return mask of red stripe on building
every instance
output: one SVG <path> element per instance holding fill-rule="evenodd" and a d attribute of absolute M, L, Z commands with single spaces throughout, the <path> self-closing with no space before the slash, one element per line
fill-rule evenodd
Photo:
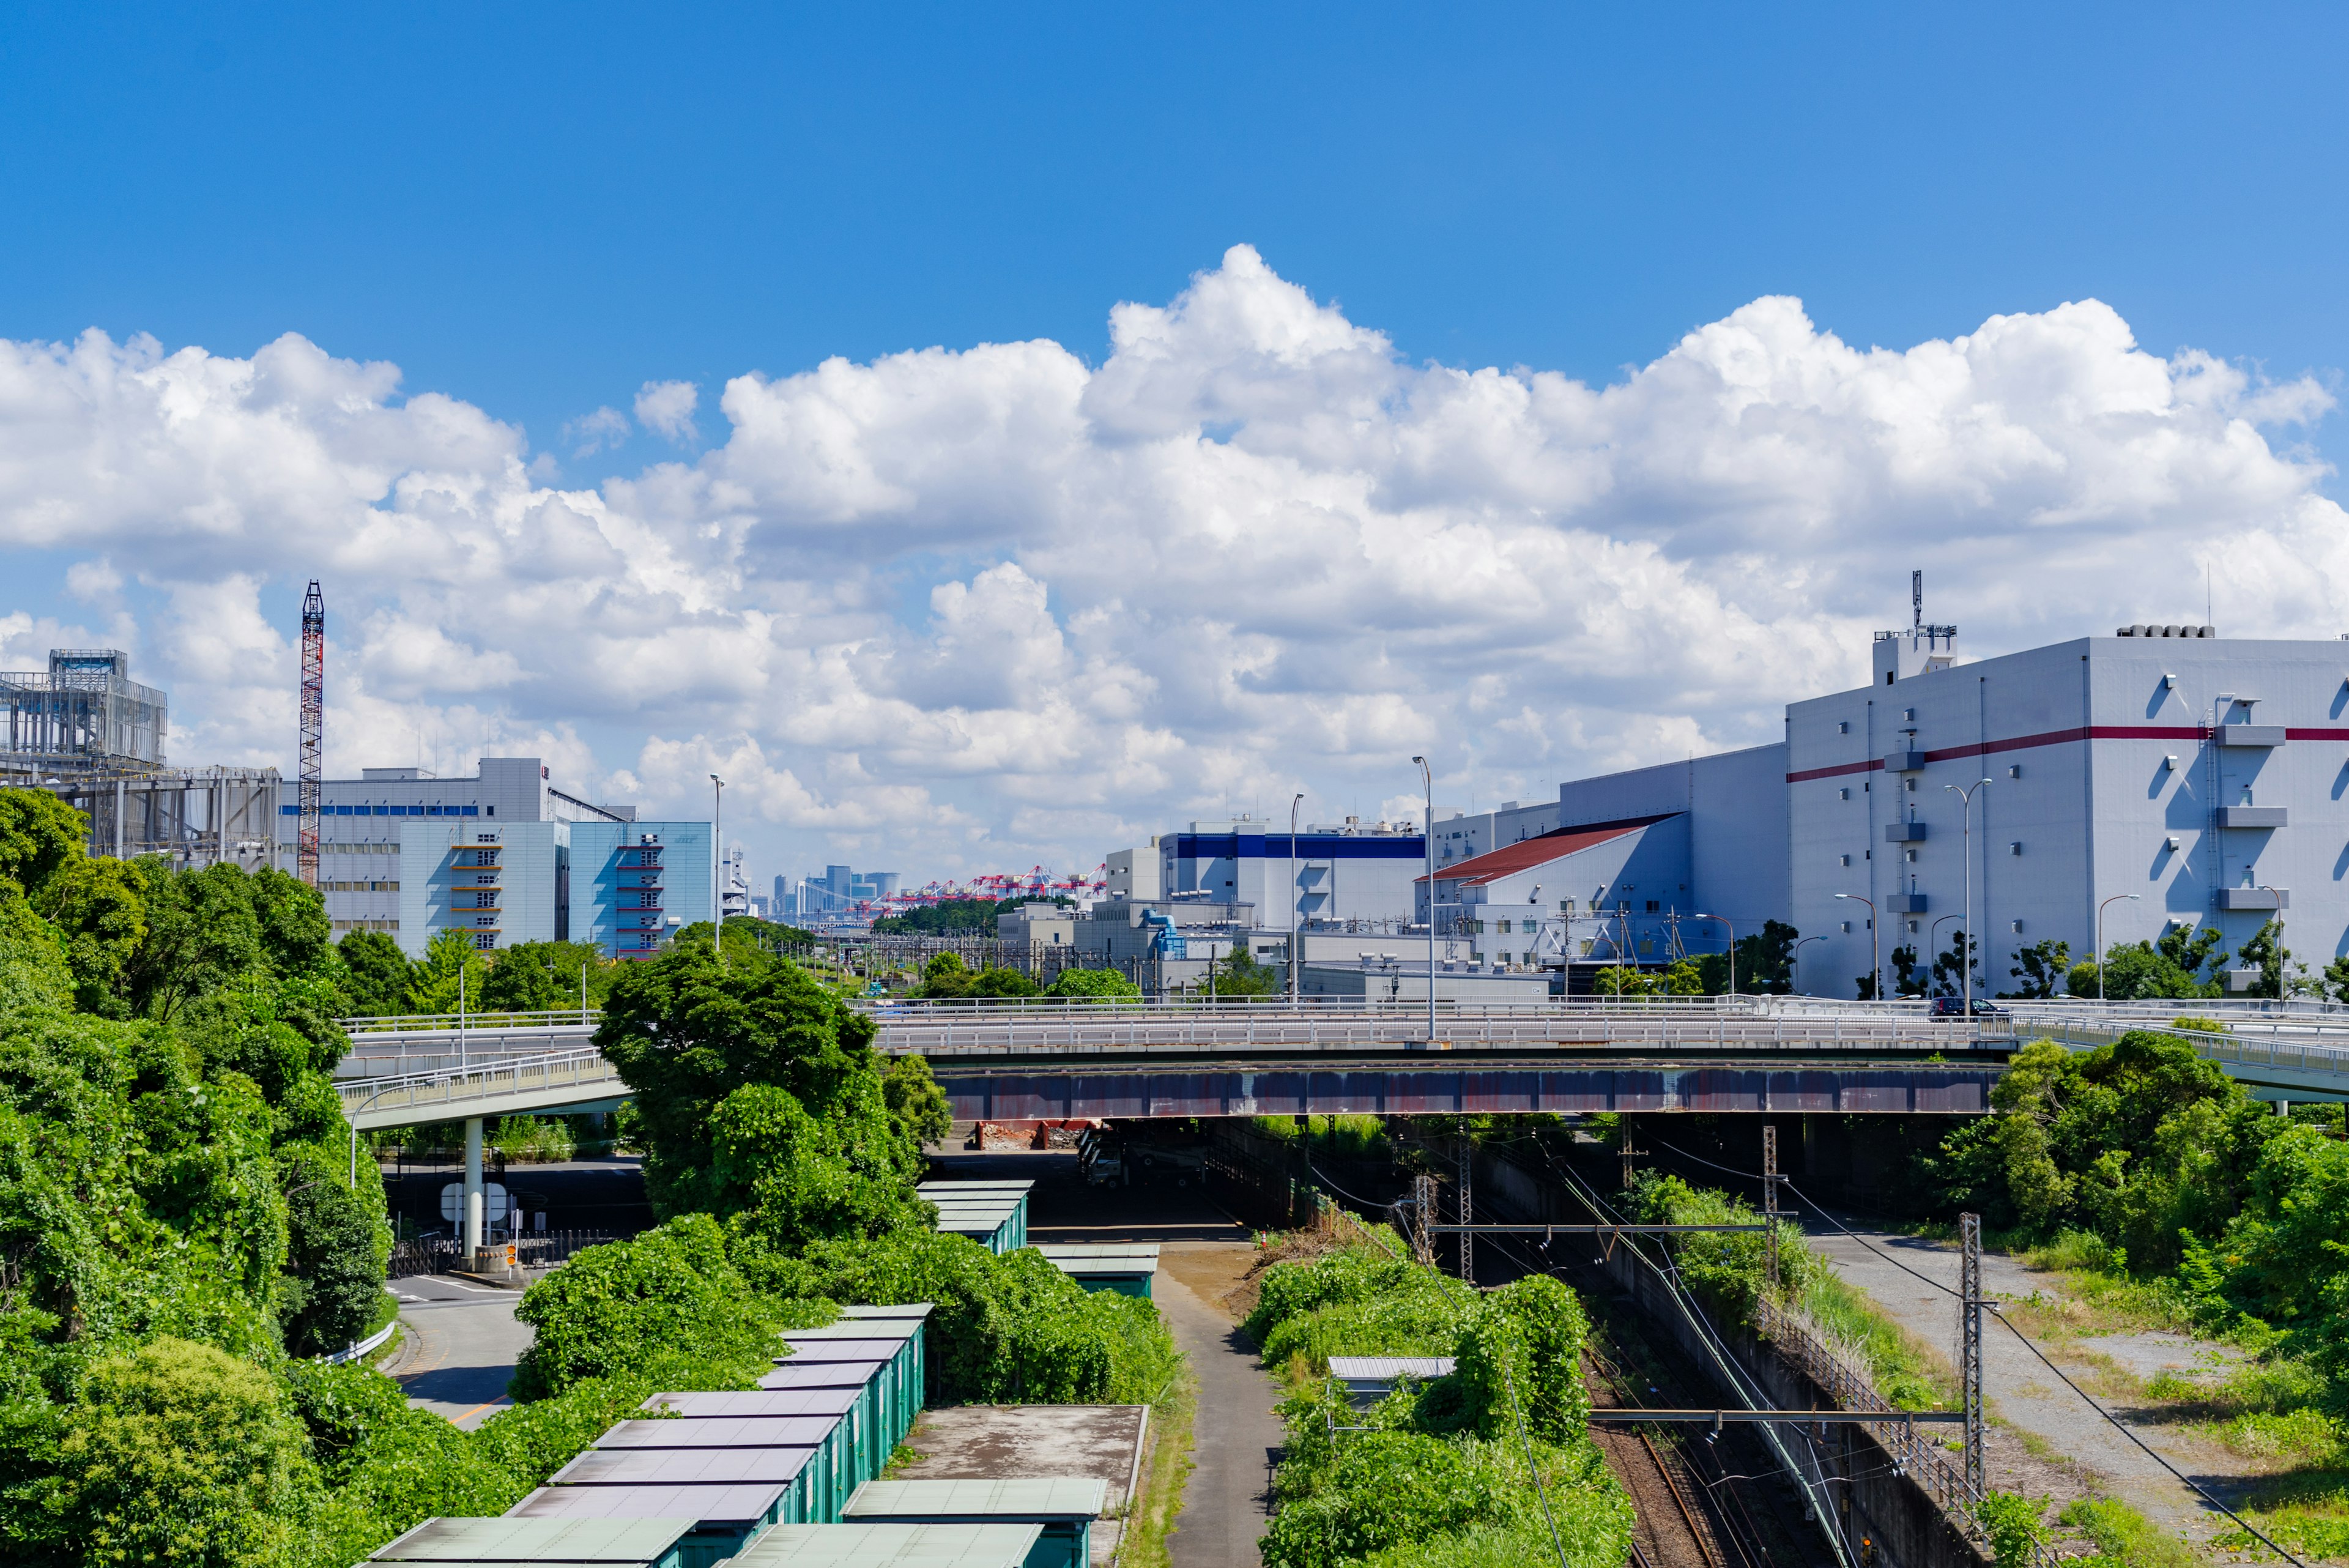
<path fill-rule="evenodd" d="M 2149 726 L 2116 725 L 2072 728 L 1960 746 L 1925 751 L 1927 763 L 1957 760 L 2023 749 L 2078 742 L 2086 740 L 2163 740 L 2201 742 L 2207 735 L 2202 726 Z M 1793 783 L 1881 769 L 1882 760 L 1872 760 L 1789 773 L 1785 780 Z M 2287 730 L 2288 739 L 2349 739 L 2349 730 Z"/>

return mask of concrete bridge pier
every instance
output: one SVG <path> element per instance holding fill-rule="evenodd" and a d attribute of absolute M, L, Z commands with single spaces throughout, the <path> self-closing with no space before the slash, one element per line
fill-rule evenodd
<path fill-rule="evenodd" d="M 469 1267 L 480 1267 L 479 1256 L 485 1244 L 485 1191 L 483 1175 L 483 1118 L 477 1116 L 466 1118 L 464 1125 L 465 1147 L 463 1226 L 463 1246 Z"/>

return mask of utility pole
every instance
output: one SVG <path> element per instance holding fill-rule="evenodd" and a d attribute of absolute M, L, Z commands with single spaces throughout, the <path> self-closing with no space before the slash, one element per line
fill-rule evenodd
<path fill-rule="evenodd" d="M 1981 1501 L 1985 1491 L 1984 1434 L 1982 1333 L 1982 1295 L 1981 1263 L 1981 1222 L 1979 1215 L 1970 1212 L 1960 1215 L 1961 1250 L 1961 1376 L 1964 1419 L 1965 1472 L 1970 1502 Z"/>
<path fill-rule="evenodd" d="M 1423 836 L 1425 853 L 1425 884 L 1427 891 L 1426 928 L 1426 962 L 1425 981 L 1427 989 L 1428 1018 L 1427 1047 L 1432 1050 L 1436 1044 L 1435 922 L 1437 895 L 1433 830 L 1433 801 L 1432 771 L 1424 756 L 1414 756 L 1413 761 L 1422 767 L 1425 792 L 1425 816 L 1423 822 Z"/>
<path fill-rule="evenodd" d="M 1432 1238 L 1429 1227 L 1433 1220 L 1436 1198 L 1434 1179 L 1423 1173 L 1414 1177 L 1413 1204 L 1415 1221 L 1413 1241 L 1415 1257 L 1424 1266 L 1433 1267 L 1434 1263 Z"/>
<path fill-rule="evenodd" d="M 1774 1298 L 1779 1287 L 1780 1271 L 1777 1190 L 1778 1187 L 1777 1133 L 1775 1124 L 1765 1123 L 1763 1128 L 1764 1219 L 1767 1228 L 1765 1234 L 1767 1284 Z"/>
<path fill-rule="evenodd" d="M 1301 791 L 1293 796 L 1289 840 L 1289 886 L 1288 897 L 1288 995 L 1292 1007 L 1297 1003 L 1299 993 L 1299 959 L 1297 909 L 1299 898 L 1297 877 L 1297 841 L 1299 812 L 1302 798 Z"/>
<path fill-rule="evenodd" d="M 722 961 L 722 931 L 726 867 L 722 840 L 722 792 L 725 782 L 714 773 L 709 775 L 713 784 L 713 840 L 714 860 L 713 909 L 713 940 Z"/>
<path fill-rule="evenodd" d="M 1464 1113 L 1459 1119 L 1458 1178 L 1459 1181 L 1459 1221 L 1464 1228 L 1473 1223 L 1473 1143 L 1466 1116 Z M 1459 1275 L 1464 1282 L 1473 1285 L 1475 1282 L 1473 1234 L 1464 1229 L 1460 1236 Z"/>
<path fill-rule="evenodd" d="M 1982 778 L 1975 784 L 1963 789 L 1952 784 L 1944 786 L 1949 792 L 1961 794 L 1962 820 L 1961 842 L 1965 865 L 1963 902 L 1959 947 L 1964 1001 L 1964 1015 L 1969 1023 L 1972 1023 L 1971 977 L 1973 949 L 1975 945 L 1974 924 L 1971 918 L 1971 808 L 1974 794 L 1992 782 L 1988 778 Z"/>
<path fill-rule="evenodd" d="M 320 879 L 320 823 L 323 801 L 322 762 L 325 618 L 320 582 L 311 579 L 303 602 L 297 805 L 297 874 L 304 883 L 316 888 Z"/>
<path fill-rule="evenodd" d="M 1634 1156 L 1648 1152 L 1636 1149 L 1633 1146 L 1632 1127 L 1627 1118 L 1620 1125 L 1619 1130 L 1619 1151 L 1621 1161 L 1621 1188 L 1628 1191 L 1634 1183 Z"/>

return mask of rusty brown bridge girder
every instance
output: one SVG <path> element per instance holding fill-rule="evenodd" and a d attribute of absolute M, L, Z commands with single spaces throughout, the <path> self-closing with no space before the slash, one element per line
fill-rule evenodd
<path fill-rule="evenodd" d="M 1526 1113 L 1981 1115 L 2001 1066 L 1892 1063 L 1811 1065 L 1702 1064 L 1584 1064 L 1536 1067 L 1400 1064 L 1323 1068 L 1122 1066 L 986 1065 L 948 1057 L 931 1061 L 957 1119 L 1002 1121 L 1029 1119 L 1191 1117 L 1362 1113 L 1389 1116 Z"/>

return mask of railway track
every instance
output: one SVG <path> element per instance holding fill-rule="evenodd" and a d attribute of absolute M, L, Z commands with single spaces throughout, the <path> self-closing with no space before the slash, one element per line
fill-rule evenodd
<path fill-rule="evenodd" d="M 1636 1512 L 1630 1568 L 1840 1568 L 1817 1526 L 1807 1520 L 1805 1498 L 1753 1428 L 1733 1426 L 1716 1436 L 1669 1427 L 1592 1427 L 1591 1435 L 1631 1499 Z M 1547 1269 L 1529 1251 L 1494 1237 L 1479 1248 L 1480 1258 L 1506 1265 L 1502 1272 L 1557 1272 L 1576 1288 L 1593 1328 L 1584 1376 L 1595 1405 L 1703 1407 L 1719 1402 L 1720 1394 L 1707 1376 L 1651 1327 L 1594 1269 Z"/>

